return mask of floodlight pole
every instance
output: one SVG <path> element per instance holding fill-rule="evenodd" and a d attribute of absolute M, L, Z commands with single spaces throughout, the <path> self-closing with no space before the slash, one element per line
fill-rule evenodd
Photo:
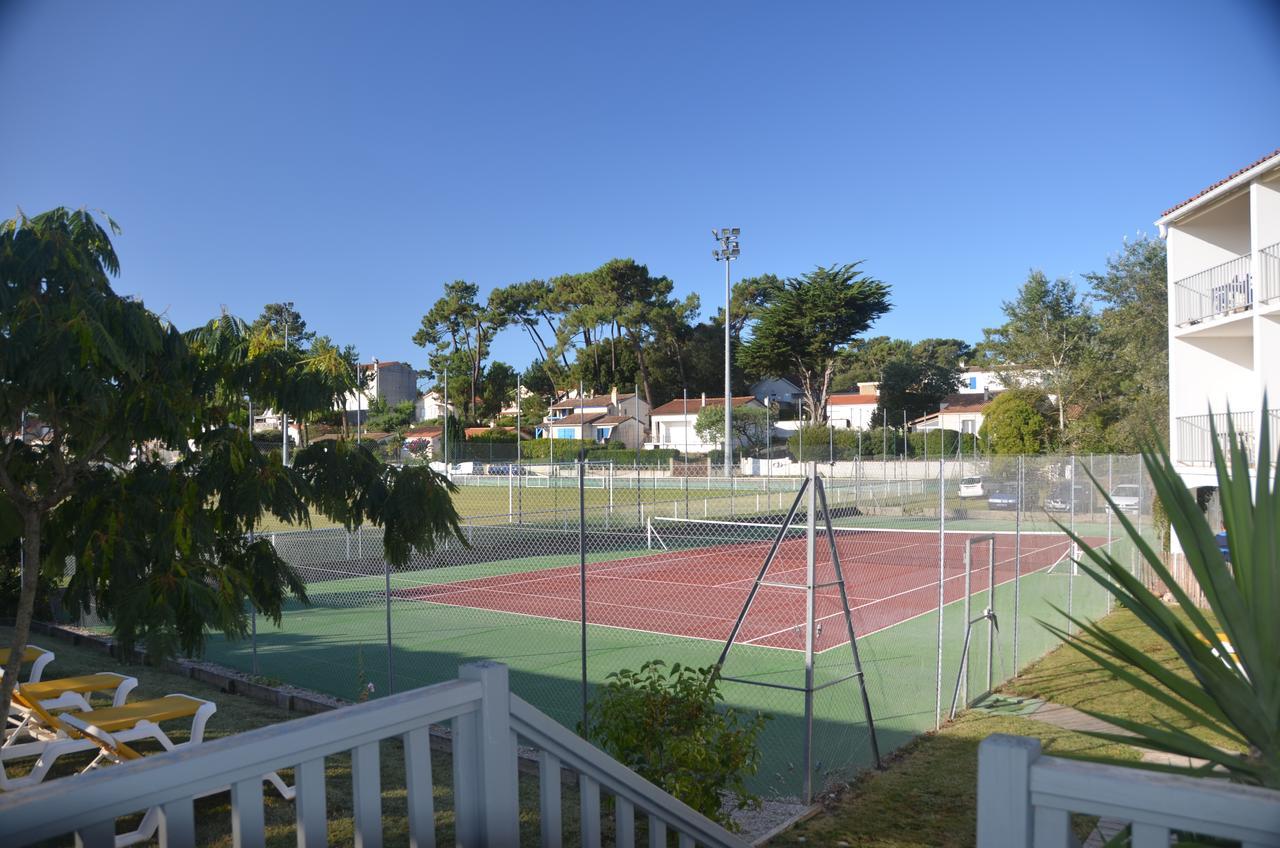
<path fill-rule="evenodd" d="M 721 246 L 712 253 L 717 260 L 725 262 L 724 392 L 725 400 L 724 472 L 726 477 L 731 477 L 733 448 L 732 427 L 731 363 L 730 311 L 731 303 L 731 285 L 730 262 L 739 255 L 739 228 L 727 228 L 713 229 L 713 236 Z"/>
<path fill-rule="evenodd" d="M 284 410 L 282 402 L 281 407 L 282 441 L 282 464 L 287 467 L 289 463 L 288 454 L 288 421 L 287 412 Z M 293 302 L 288 302 L 283 304 L 285 308 L 283 333 L 284 349 L 287 354 L 289 347 L 288 339 L 289 319 L 289 313 L 293 307 Z"/>

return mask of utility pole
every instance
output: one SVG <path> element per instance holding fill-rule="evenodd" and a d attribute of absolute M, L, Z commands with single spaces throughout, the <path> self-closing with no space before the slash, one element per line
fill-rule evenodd
<path fill-rule="evenodd" d="M 730 477 L 732 473 L 733 440 L 732 435 L 732 401 L 730 375 L 731 371 L 730 313 L 731 299 L 730 262 L 740 255 L 739 242 L 740 228 L 726 228 L 718 230 L 712 229 L 713 235 L 720 247 L 712 251 L 716 261 L 725 261 L 724 393 L 725 397 L 725 410 L 724 469 L 726 477 Z"/>

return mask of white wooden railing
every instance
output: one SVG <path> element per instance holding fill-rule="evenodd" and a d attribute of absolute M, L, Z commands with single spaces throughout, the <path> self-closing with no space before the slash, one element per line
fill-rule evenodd
<path fill-rule="evenodd" d="M 0 795 L 0 846 L 19 846 L 72 833 L 85 848 L 112 848 L 117 818 L 152 808 L 159 809 L 161 847 L 195 845 L 194 799 L 230 786 L 233 839 L 237 848 L 264 845 L 263 774 L 286 768 L 295 768 L 298 846 L 311 848 L 328 845 L 324 758 L 347 752 L 351 754 L 353 822 L 357 847 L 372 848 L 382 843 L 379 741 L 399 737 L 404 745 L 408 829 L 413 846 L 436 845 L 429 725 L 451 722 L 456 843 L 460 846 L 514 846 L 519 844 L 517 744 L 539 750 L 542 846 L 562 845 L 560 793 L 563 767 L 577 772 L 581 799 L 581 844 L 594 847 L 601 843 L 601 792 L 613 796 L 617 847 L 633 846 L 637 813 L 647 817 L 650 846 L 666 846 L 666 832 L 676 833 L 679 845 L 746 848 L 745 842 L 609 757 L 509 691 L 507 667 L 486 661 L 461 667 L 459 679 L 322 714 L 257 729 L 178 751 L 164 753 Z"/>
<path fill-rule="evenodd" d="M 1066 848 L 1077 843 L 1071 828 L 1072 813 L 1103 817 L 1131 824 L 1131 848 L 1168 848 L 1175 832 L 1237 841 L 1245 848 L 1280 846 L 1280 792 L 1235 784 L 1219 779 L 1189 777 L 1043 756 L 1039 740 L 993 733 L 979 746 L 977 845 L 981 848 Z"/>

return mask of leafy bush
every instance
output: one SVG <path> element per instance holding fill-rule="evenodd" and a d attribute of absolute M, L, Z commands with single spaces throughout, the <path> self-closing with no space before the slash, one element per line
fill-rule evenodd
<path fill-rule="evenodd" d="M 758 771 L 760 760 L 757 742 L 767 718 L 759 713 L 748 715 L 721 704 L 723 697 L 712 668 L 696 669 L 676 663 L 666 672 L 662 660 L 644 662 L 639 671 L 624 669 L 609 675 L 606 683 L 589 705 L 590 737 L 610 755 L 698 811 L 728 827 L 735 826 L 722 809 L 724 796 L 729 795 L 737 809 L 758 808 L 761 800 L 749 791 L 744 780 Z"/>
<path fill-rule="evenodd" d="M 522 446 L 522 456 L 529 459 L 537 459 L 541 460 L 551 458 L 554 445 L 554 456 L 557 462 L 569 462 L 575 459 L 580 448 L 585 448 L 589 450 L 597 446 L 594 441 L 577 439 L 557 439 L 541 438 L 527 441 Z"/>
<path fill-rule="evenodd" d="M 679 451 L 672 449 L 662 449 L 642 450 L 638 452 L 633 449 L 611 447 L 588 452 L 588 460 L 592 462 L 606 462 L 611 461 L 620 466 L 634 465 L 657 466 L 668 466 L 673 458 L 679 456 Z"/>
<path fill-rule="evenodd" d="M 1016 389 L 1003 392 L 987 407 L 979 436 L 984 439 L 989 439 L 993 452 L 997 454 L 1036 454 L 1048 450 L 1055 436 L 1053 421 L 1046 412 L 1049 406 L 1047 398 L 1042 392 L 1024 389 Z"/>
<path fill-rule="evenodd" d="M 936 430 L 932 431 L 909 433 L 907 437 L 908 455 L 915 457 L 924 457 L 937 458 L 940 453 L 953 457 L 960 451 L 965 457 L 984 453 L 983 446 L 974 434 L 961 432 L 954 430 Z"/>

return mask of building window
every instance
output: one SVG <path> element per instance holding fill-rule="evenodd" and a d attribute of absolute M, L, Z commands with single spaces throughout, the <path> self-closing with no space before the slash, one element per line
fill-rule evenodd
<path fill-rule="evenodd" d="M 966 419 L 961 422 L 961 433 L 971 434 L 975 433 L 975 421 L 972 419 Z"/>
<path fill-rule="evenodd" d="M 563 427 L 559 428 L 555 428 L 555 438 L 562 439 L 573 439 L 577 438 L 577 434 L 575 428 Z"/>
<path fill-rule="evenodd" d="M 971 376 L 968 380 L 968 388 L 972 390 L 976 390 L 977 386 L 977 380 L 976 376 Z"/>

